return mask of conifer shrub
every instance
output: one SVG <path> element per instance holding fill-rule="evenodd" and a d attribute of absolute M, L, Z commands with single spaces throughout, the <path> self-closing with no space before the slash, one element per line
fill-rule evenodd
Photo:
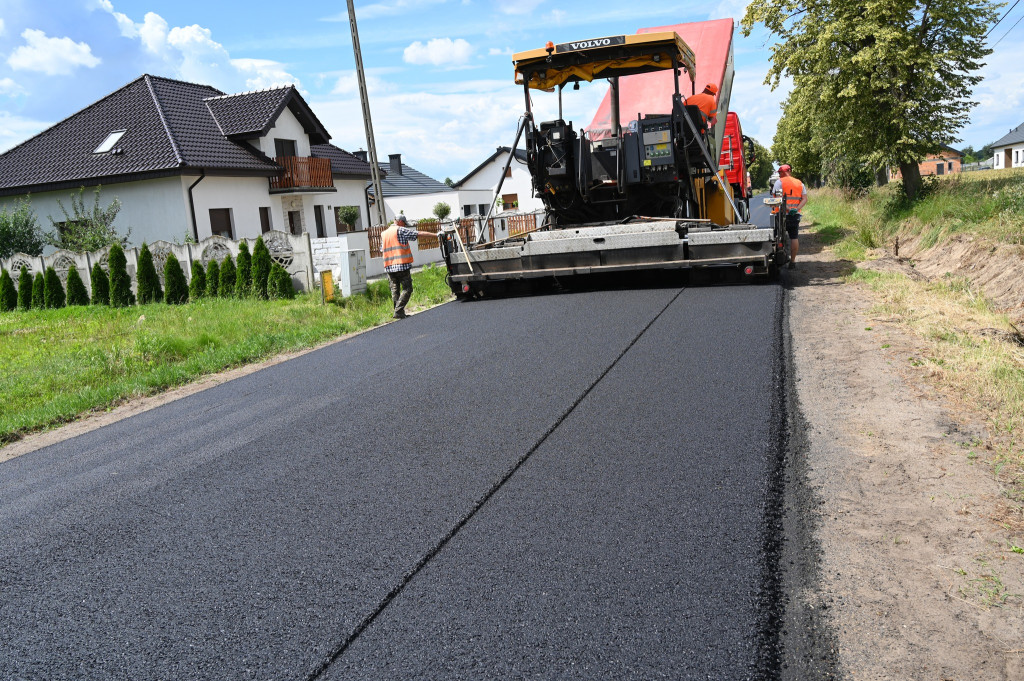
<path fill-rule="evenodd" d="M 251 294 L 252 282 L 252 260 L 248 246 L 246 241 L 242 240 L 239 244 L 239 252 L 237 258 L 235 295 L 241 299 L 247 297 Z"/>
<path fill-rule="evenodd" d="M 47 309 L 58 309 L 65 307 L 66 297 L 64 289 L 59 277 L 52 266 L 46 269 L 44 281 L 44 304 Z"/>
<path fill-rule="evenodd" d="M 2 270 L 0 273 L 0 311 L 7 312 L 17 309 L 18 297 L 13 280 L 7 270 Z"/>
<path fill-rule="evenodd" d="M 98 263 L 93 265 L 91 272 L 92 292 L 92 305 L 110 305 L 110 287 L 108 275 Z"/>
<path fill-rule="evenodd" d="M 173 253 L 167 253 L 167 260 L 164 264 L 164 283 L 167 284 L 167 289 L 164 293 L 164 300 L 166 300 L 168 305 L 183 305 L 188 302 L 188 283 L 185 279 L 185 271 L 181 269 L 181 264 Z"/>
<path fill-rule="evenodd" d="M 206 296 L 212 298 L 218 297 L 219 293 L 220 275 L 220 266 L 218 261 L 213 258 L 208 265 L 206 276 Z"/>
<path fill-rule="evenodd" d="M 236 268 L 233 258 L 229 254 L 222 262 L 220 268 L 220 296 L 225 298 L 235 296 L 236 279 L 237 275 Z"/>
<path fill-rule="evenodd" d="M 37 272 L 33 280 L 31 300 L 31 307 L 34 309 L 42 309 L 45 307 L 44 296 L 44 278 L 42 272 Z"/>
<path fill-rule="evenodd" d="M 154 264 L 152 254 L 147 244 L 143 241 L 138 258 L 137 281 L 137 296 L 140 304 L 157 303 L 163 299 L 160 280 Z"/>
<path fill-rule="evenodd" d="M 18 285 L 18 304 L 20 309 L 25 310 L 31 309 L 32 305 L 32 289 L 33 287 L 32 278 L 26 266 L 22 265 L 19 276 Z"/>
<path fill-rule="evenodd" d="M 252 290 L 255 297 L 265 300 L 268 296 L 268 282 L 272 261 L 270 254 L 261 236 L 260 235 L 255 243 L 252 254 Z"/>
<path fill-rule="evenodd" d="M 114 243 L 110 249 L 108 259 L 110 270 L 109 280 L 110 298 L 110 304 L 114 307 L 129 307 L 135 305 L 135 296 L 131 288 L 131 281 L 127 271 L 127 262 L 125 254 L 120 244 Z"/>
<path fill-rule="evenodd" d="M 191 280 L 189 283 L 189 296 L 190 300 L 195 301 L 205 296 L 206 292 L 206 274 L 200 262 L 193 261 L 191 269 Z"/>
<path fill-rule="evenodd" d="M 270 297 L 276 299 L 291 299 L 295 297 L 294 285 L 291 276 L 286 269 L 275 262 L 272 265 L 270 274 L 268 280 Z"/>
<path fill-rule="evenodd" d="M 84 283 L 79 274 L 76 267 L 73 263 L 68 271 L 67 290 L 67 302 L 68 306 L 88 306 L 90 302 L 88 293 Z"/>

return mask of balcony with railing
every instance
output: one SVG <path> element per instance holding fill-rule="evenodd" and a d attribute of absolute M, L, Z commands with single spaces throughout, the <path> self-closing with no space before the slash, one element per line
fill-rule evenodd
<path fill-rule="evenodd" d="M 285 156 L 274 158 L 275 162 L 283 168 L 282 173 L 276 177 L 270 177 L 270 193 L 294 193 L 314 191 L 335 191 L 331 169 L 330 160 L 325 158 Z"/>

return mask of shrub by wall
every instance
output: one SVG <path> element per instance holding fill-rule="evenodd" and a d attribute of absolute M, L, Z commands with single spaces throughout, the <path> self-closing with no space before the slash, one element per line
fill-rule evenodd
<path fill-rule="evenodd" d="M 217 260 L 213 259 L 208 265 L 206 276 L 206 293 L 207 297 L 215 298 L 219 296 L 220 273 L 220 266 Z"/>
<path fill-rule="evenodd" d="M 189 297 L 193 302 L 205 296 L 206 292 L 206 274 L 201 264 L 197 261 L 193 261 L 191 269 L 191 280 L 189 284 Z"/>
<path fill-rule="evenodd" d="M 44 304 L 47 309 L 58 309 L 65 306 L 66 298 L 64 289 L 59 277 L 52 266 L 46 269 L 44 281 Z"/>
<path fill-rule="evenodd" d="M 220 293 L 221 297 L 231 297 L 235 294 L 236 276 L 236 267 L 233 259 L 229 254 L 222 262 L 220 268 Z"/>
<path fill-rule="evenodd" d="M 17 292 L 15 288 L 13 280 L 7 270 L 3 270 L 0 274 L 0 311 L 7 312 L 15 310 L 17 306 L 18 300 Z"/>
<path fill-rule="evenodd" d="M 290 275 L 284 268 L 275 262 L 272 264 L 268 280 L 269 281 L 268 288 L 271 298 L 280 299 L 291 299 L 295 297 L 294 285 Z"/>
<path fill-rule="evenodd" d="M 235 292 L 237 297 L 242 298 L 249 296 L 251 294 L 252 282 L 252 260 L 246 240 L 242 240 L 239 244 L 239 252 L 237 256 L 237 267 Z"/>
<path fill-rule="evenodd" d="M 20 271 L 18 285 L 18 304 L 20 309 L 27 310 L 32 307 L 32 291 L 33 287 L 32 278 L 28 271 L 27 267 L 23 265 Z"/>
<path fill-rule="evenodd" d="M 110 305 L 110 290 L 109 279 L 106 273 L 97 261 L 93 266 L 91 271 L 92 291 L 92 305 Z"/>
<path fill-rule="evenodd" d="M 108 259 L 110 270 L 110 304 L 114 307 L 128 307 L 135 304 L 135 297 L 131 289 L 131 281 L 127 271 L 127 261 L 122 247 L 116 243 L 111 246 Z"/>
<path fill-rule="evenodd" d="M 137 275 L 137 294 L 139 303 L 144 304 L 161 302 L 163 294 L 159 277 L 154 264 L 152 255 L 147 244 L 143 242 L 138 256 Z"/>
<path fill-rule="evenodd" d="M 90 302 L 88 293 L 83 281 L 77 271 L 76 265 L 72 264 L 68 272 L 67 289 L 67 302 L 68 306 L 87 306 Z"/>
<path fill-rule="evenodd" d="M 32 310 L 42 310 L 46 305 L 45 299 L 43 297 L 43 293 L 45 288 L 43 284 L 43 272 L 36 272 L 36 276 L 32 280 Z"/>
<path fill-rule="evenodd" d="M 178 305 L 187 303 L 189 299 L 189 288 L 183 271 L 177 258 L 173 253 L 169 253 L 164 267 L 164 279 L 166 284 L 165 299 L 168 304 Z"/>
<path fill-rule="evenodd" d="M 255 243 L 252 255 L 252 287 L 254 295 L 259 298 L 264 299 L 268 298 L 268 282 L 272 261 L 270 254 L 261 236 L 260 235 Z"/>

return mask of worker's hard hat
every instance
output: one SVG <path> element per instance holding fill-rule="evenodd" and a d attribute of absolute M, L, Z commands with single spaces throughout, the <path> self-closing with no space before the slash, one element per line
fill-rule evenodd
<path fill-rule="evenodd" d="M 399 214 L 395 219 L 395 223 L 398 224 L 406 224 L 406 218 L 403 214 Z"/>
<path fill-rule="evenodd" d="M 791 171 L 791 166 L 788 164 L 784 164 L 779 167 L 779 173 L 781 174 L 786 173 L 790 173 Z"/>
<path fill-rule="evenodd" d="M 719 90 L 718 86 L 713 83 L 708 83 L 705 88 L 705 92 L 706 91 L 712 94 L 718 94 Z"/>

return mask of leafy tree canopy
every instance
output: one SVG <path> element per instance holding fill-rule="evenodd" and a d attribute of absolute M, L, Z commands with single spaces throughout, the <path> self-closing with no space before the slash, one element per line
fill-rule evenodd
<path fill-rule="evenodd" d="M 742 22 L 745 36 L 760 22 L 779 40 L 773 47 L 766 82 L 775 87 L 785 75 L 794 78 L 794 89 L 806 89 L 816 101 L 805 114 L 813 116 L 817 139 L 830 139 L 841 155 L 875 167 L 900 166 L 907 195 L 913 199 L 920 185 L 918 162 L 943 144 L 952 144 L 975 102 L 971 101 L 972 89 L 982 78 L 975 74 L 990 51 L 984 44 L 985 31 L 995 19 L 998 3 L 988 0 L 752 0 Z"/>
<path fill-rule="evenodd" d="M 16 202 L 13 211 L 9 212 L 6 206 L 0 210 L 0 259 L 6 259 L 18 251 L 33 256 L 40 255 L 45 244 L 44 236 L 37 223 L 37 218 L 28 197 L 23 197 Z"/>

